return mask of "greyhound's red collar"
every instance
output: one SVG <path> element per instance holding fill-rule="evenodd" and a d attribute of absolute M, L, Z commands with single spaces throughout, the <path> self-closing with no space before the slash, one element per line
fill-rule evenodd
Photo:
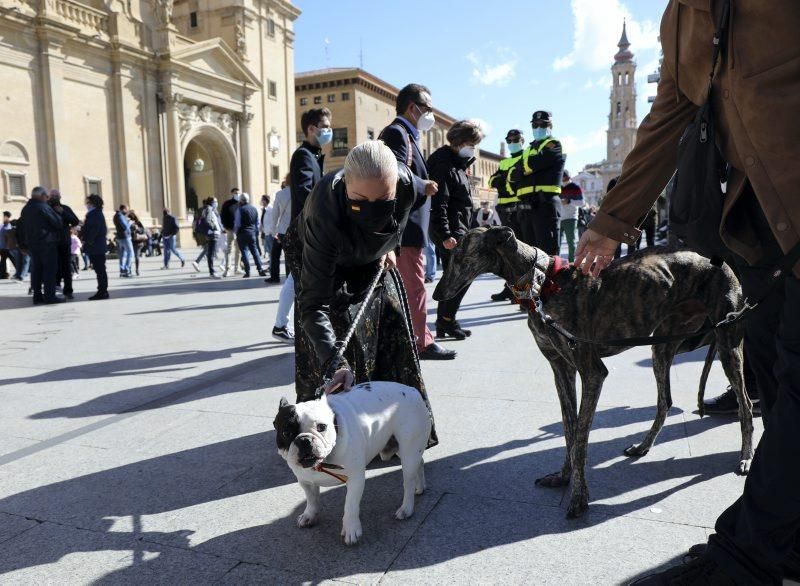
<path fill-rule="evenodd" d="M 556 276 L 571 266 L 569 262 L 556 255 L 552 257 L 552 261 L 549 266 L 545 274 L 545 278 L 539 290 L 538 295 L 534 294 L 533 284 L 537 267 L 535 263 L 532 269 L 527 273 L 515 284 L 511 286 L 511 290 L 517 300 L 528 300 L 539 299 L 543 302 L 552 296 L 560 292 L 560 288 L 555 281 Z"/>

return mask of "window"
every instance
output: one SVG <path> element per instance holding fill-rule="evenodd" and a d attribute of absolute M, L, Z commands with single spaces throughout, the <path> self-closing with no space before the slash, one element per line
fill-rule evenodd
<path fill-rule="evenodd" d="M 11 197 L 25 197 L 26 195 L 25 175 L 21 173 L 16 173 L 5 171 L 8 178 L 8 195 Z"/>
<path fill-rule="evenodd" d="M 198 26 L 198 20 L 197 13 L 196 11 L 192 11 L 191 13 L 190 11 L 190 27 L 193 28 L 197 28 Z"/>
<path fill-rule="evenodd" d="M 335 94 L 328 94 L 327 97 L 327 102 L 330 103 L 334 103 L 335 101 Z"/>
<path fill-rule="evenodd" d="M 95 194 L 101 196 L 102 196 L 102 179 L 95 177 L 91 177 L 85 176 L 84 179 L 85 191 L 85 195 Z"/>
<path fill-rule="evenodd" d="M 275 21 L 271 18 L 267 20 L 267 35 L 274 38 L 275 36 Z"/>
<path fill-rule="evenodd" d="M 300 98 L 300 106 L 306 106 L 308 102 L 307 98 L 303 97 L 304 98 Z"/>
<path fill-rule="evenodd" d="M 277 83 L 274 81 L 268 80 L 268 94 L 269 98 L 273 99 L 277 99 Z"/>
<path fill-rule="evenodd" d="M 335 128 L 333 131 L 333 136 L 332 143 L 333 149 L 332 154 L 335 156 L 343 156 L 347 154 L 348 150 L 348 128 Z"/>
<path fill-rule="evenodd" d="M 344 101 L 349 101 L 350 97 L 350 96 L 349 92 L 343 92 L 341 95 L 341 100 Z"/>
<path fill-rule="evenodd" d="M 277 165 L 271 165 L 271 182 L 274 183 L 280 183 L 280 167 Z"/>
<path fill-rule="evenodd" d="M 367 134 L 368 140 L 374 140 L 375 138 L 375 133 L 374 129 L 370 128 L 367 129 Z"/>
<path fill-rule="evenodd" d="M 321 96 L 315 96 L 313 99 L 313 103 L 316 105 L 318 105 L 322 103 L 322 99 Z"/>

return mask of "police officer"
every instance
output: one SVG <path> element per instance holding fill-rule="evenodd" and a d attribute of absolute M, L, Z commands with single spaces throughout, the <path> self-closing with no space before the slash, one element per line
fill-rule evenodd
<path fill-rule="evenodd" d="M 489 187 L 496 189 L 498 193 L 496 210 L 503 225 L 511 227 L 517 236 L 522 237 L 517 219 L 517 205 L 519 201 L 510 181 L 510 174 L 516 163 L 520 160 L 525 143 L 523 133 L 517 129 L 509 130 L 505 139 L 509 150 L 510 156 L 500 161 L 498 169 L 489 179 Z M 492 301 L 512 300 L 513 296 L 509 288 L 505 286 L 502 291 L 491 296 Z"/>
<path fill-rule="evenodd" d="M 552 136 L 552 113 L 540 110 L 534 113 L 531 120 L 533 139 L 529 146 L 522 151 L 520 158 L 511 171 L 511 184 L 519 200 L 517 207 L 517 220 L 519 224 L 522 240 L 526 243 L 539 248 L 551 255 L 559 254 L 560 207 L 561 181 L 566 159 L 560 142 Z"/>

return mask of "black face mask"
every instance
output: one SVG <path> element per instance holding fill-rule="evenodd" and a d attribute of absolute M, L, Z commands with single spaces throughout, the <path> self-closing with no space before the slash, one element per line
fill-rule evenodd
<path fill-rule="evenodd" d="M 396 223 L 393 216 L 395 209 L 396 200 L 379 200 L 375 201 L 359 200 L 352 200 L 347 198 L 347 214 L 350 219 L 361 228 L 369 232 L 393 232 L 396 227 Z"/>

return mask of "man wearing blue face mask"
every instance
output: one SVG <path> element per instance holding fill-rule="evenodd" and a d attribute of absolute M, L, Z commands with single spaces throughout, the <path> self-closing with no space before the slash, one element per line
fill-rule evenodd
<path fill-rule="evenodd" d="M 422 134 L 430 130 L 435 124 L 431 93 L 424 85 L 412 83 L 402 87 L 396 98 L 396 117 L 391 124 L 382 130 L 379 137 L 391 150 L 399 163 L 411 171 L 417 195 L 427 195 L 410 212 L 407 225 L 402 237 L 400 254 L 398 258 L 398 269 L 405 285 L 420 359 L 427 360 L 455 359 L 455 352 L 437 344 L 427 325 L 427 293 L 425 287 L 425 273 L 423 265 L 423 251 L 429 244 L 428 234 L 431 210 L 430 197 L 436 193 L 438 185 L 429 178 L 428 169 L 420 142 L 425 139 Z"/>
<path fill-rule="evenodd" d="M 290 164 L 291 214 L 292 220 L 301 212 L 306 201 L 314 186 L 321 179 L 324 162 L 322 147 L 331 142 L 333 135 L 331 123 L 331 111 L 327 108 L 313 108 L 303 113 L 301 117 L 301 126 L 305 139 L 293 154 Z"/>
<path fill-rule="evenodd" d="M 552 136 L 552 116 L 550 112 L 539 110 L 534 113 L 531 120 L 533 140 L 529 146 L 523 150 L 519 160 L 510 173 L 511 183 L 519 200 L 517 206 L 521 240 L 528 244 L 539 248 L 551 255 L 559 255 L 560 215 L 560 200 L 562 176 L 566 159 L 561 143 Z"/>
<path fill-rule="evenodd" d="M 522 236 L 517 219 L 517 206 L 519 199 L 510 181 L 510 175 L 512 170 L 521 157 L 525 144 L 524 137 L 521 131 L 517 129 L 509 130 L 505 139 L 509 150 L 509 156 L 501 160 L 497 170 L 490 178 L 488 183 L 489 187 L 496 189 L 498 193 L 498 198 L 496 208 L 498 214 L 503 225 L 511 227 L 517 236 Z M 504 286 L 502 292 L 491 295 L 493 301 L 514 300 L 513 295 L 508 287 Z"/>

